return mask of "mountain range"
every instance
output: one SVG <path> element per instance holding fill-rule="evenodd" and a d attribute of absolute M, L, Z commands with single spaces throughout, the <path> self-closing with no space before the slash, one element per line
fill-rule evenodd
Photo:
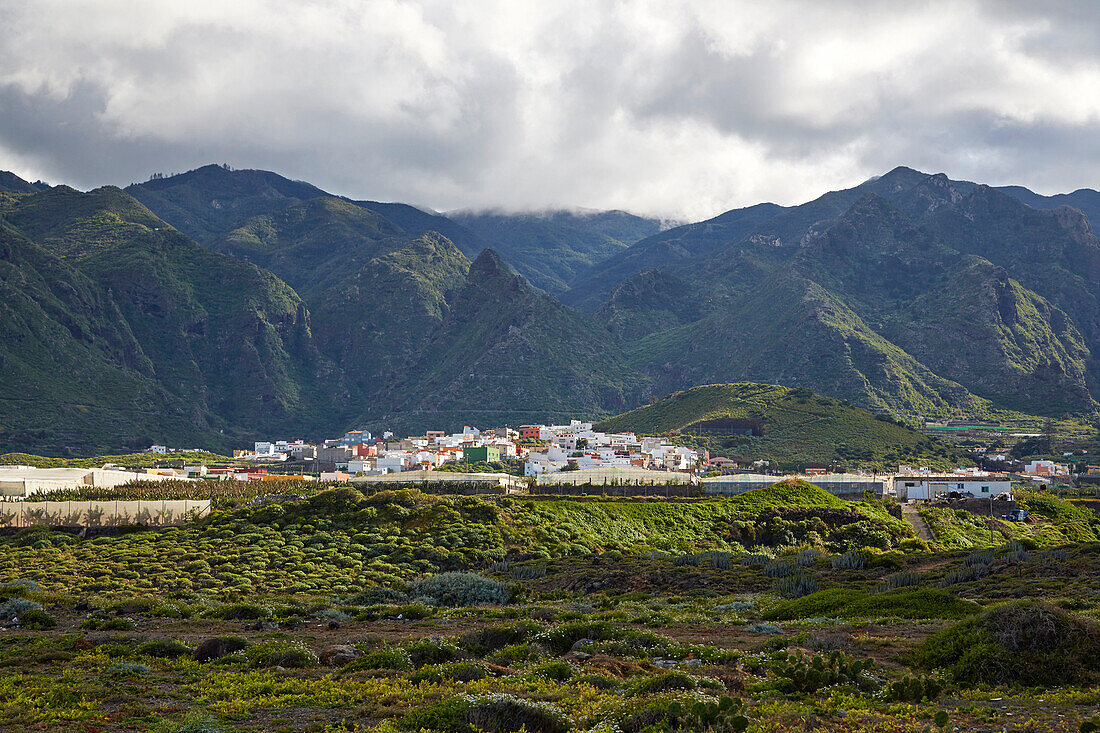
<path fill-rule="evenodd" d="M 902 168 L 796 207 L 764 203 L 680 227 L 619 211 L 433 212 L 405 204 L 352 200 L 270 172 L 210 166 L 121 188 L 107 186 L 86 192 L 0 174 L 0 450 L 83 453 L 166 442 L 226 449 L 262 435 L 322 436 L 356 426 L 404 431 L 611 415 L 693 385 L 751 381 L 802 387 L 895 417 L 978 417 L 1003 409 L 1053 416 L 1094 412 L 1100 379 L 1100 245 L 1088 222 L 1100 212 L 1100 193 L 1087 190 L 1047 198 L 1017 186 L 999 189 Z"/>

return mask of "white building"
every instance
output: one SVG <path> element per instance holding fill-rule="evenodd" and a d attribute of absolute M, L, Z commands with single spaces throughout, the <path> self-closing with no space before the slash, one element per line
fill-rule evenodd
<path fill-rule="evenodd" d="M 991 474 L 982 476 L 949 474 L 945 475 L 920 474 L 894 476 L 893 481 L 894 492 L 899 500 L 934 500 L 943 498 L 950 492 L 969 493 L 978 498 L 991 498 L 998 495 L 1011 493 L 1011 481 L 1007 475 Z"/>

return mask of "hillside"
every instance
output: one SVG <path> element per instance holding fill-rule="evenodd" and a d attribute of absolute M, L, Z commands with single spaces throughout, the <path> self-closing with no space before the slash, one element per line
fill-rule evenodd
<path fill-rule="evenodd" d="M 621 252 L 637 241 L 657 233 L 660 227 L 660 221 L 636 216 L 623 211 L 588 211 L 552 210 L 539 212 L 519 212 L 515 213 L 462 211 L 449 213 L 448 217 L 468 228 L 491 246 L 535 286 L 552 294 L 560 293 L 579 271 L 600 263 Z"/>
<path fill-rule="evenodd" d="M 832 192 L 798 207 L 756 207 L 732 211 L 703 224 L 680 227 L 642 241 L 578 277 L 562 298 L 600 316 L 625 340 L 630 363 L 653 378 L 658 390 L 679 389 L 706 382 L 749 380 L 805 387 L 876 410 L 888 409 L 898 415 L 972 416 L 994 408 L 1058 416 L 1095 412 L 1098 362 L 1093 353 L 1100 329 L 1100 245 L 1081 211 L 1064 206 L 1039 210 L 990 187 L 900 168 L 849 190 Z M 660 242 L 676 243 L 663 251 Z"/>
<path fill-rule="evenodd" d="M 867 411 L 815 394 L 809 390 L 754 383 L 738 383 L 701 386 L 675 393 L 653 403 L 606 420 L 596 426 L 598 430 L 655 435 L 678 431 L 686 435 L 702 434 L 700 422 L 732 417 L 741 426 L 752 425 L 758 435 L 736 435 L 700 437 L 698 441 L 716 453 L 741 461 L 764 459 L 785 468 L 804 468 L 807 463 L 837 463 L 839 468 L 885 468 L 904 463 L 945 467 L 957 465 L 966 460 L 951 447 Z"/>
<path fill-rule="evenodd" d="M 269 272 L 200 247 L 168 226 L 126 193 L 110 186 L 84 194 L 62 186 L 9 201 L 0 210 L 10 251 L 20 254 L 6 259 L 17 282 L 37 272 L 43 296 L 7 315 L 5 334 L 26 333 L 27 338 L 5 338 L 4 345 L 13 361 L 4 378 L 18 378 L 18 386 L 4 393 L 20 396 L 27 409 L 11 411 L 4 445 L 86 453 L 109 448 L 146 446 L 151 442 L 224 446 L 228 437 L 275 429 L 308 429 L 331 400 L 312 377 L 322 365 L 311 334 L 307 309 L 292 289 Z M 77 297 L 70 283 L 78 283 L 83 292 Z"/>
<path fill-rule="evenodd" d="M 510 270 L 495 252 L 487 249 L 471 264 L 464 287 L 454 296 L 447 314 L 405 373 L 407 381 L 399 381 L 385 412 L 368 412 L 369 424 L 379 427 L 394 425 L 419 429 L 432 424 L 447 429 L 469 424 L 484 425 L 566 419 L 577 414 L 609 414 L 640 401 L 644 381 L 623 362 L 612 347 L 612 335 L 530 286 L 525 279 Z"/>

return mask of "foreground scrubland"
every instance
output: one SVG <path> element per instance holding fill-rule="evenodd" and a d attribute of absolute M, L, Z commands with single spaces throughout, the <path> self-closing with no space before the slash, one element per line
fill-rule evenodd
<path fill-rule="evenodd" d="M 924 543 L 882 504 L 843 502 L 806 484 L 783 484 L 730 499 L 669 502 L 432 496 L 409 490 L 363 493 L 343 488 L 257 498 L 227 484 L 212 516 L 182 527 L 87 537 L 43 529 L 23 530 L 0 541 L 0 730 L 317 731 L 724 731 L 1087 730 L 1100 707 L 1100 629 L 1094 619 L 1100 605 L 1100 524 L 1091 511 L 1045 495 L 1028 498 L 1033 523 L 1010 526 L 943 509 L 926 514 L 939 543 Z"/>

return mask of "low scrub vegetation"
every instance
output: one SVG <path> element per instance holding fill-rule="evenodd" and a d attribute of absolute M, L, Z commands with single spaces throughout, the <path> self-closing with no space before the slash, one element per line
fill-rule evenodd
<path fill-rule="evenodd" d="M 345 730 L 376 733 L 473 731 L 764 731 L 801 729 L 811 718 L 831 732 L 1008 727 L 1030 715 L 1036 730 L 1071 730 L 1088 721 L 1100 676 L 1094 577 L 1100 563 L 1100 543 L 1045 544 L 1065 524 L 1086 522 L 1060 504 L 1050 502 L 1025 536 L 958 549 L 920 542 L 878 503 L 850 503 L 790 483 L 735 498 L 679 502 L 441 496 L 405 489 L 364 492 L 346 487 L 227 505 L 191 525 L 83 538 L 39 528 L 2 536 L 0 559 L 0 730 Z M 974 703 L 992 697 L 1007 701 L 997 709 Z"/>

